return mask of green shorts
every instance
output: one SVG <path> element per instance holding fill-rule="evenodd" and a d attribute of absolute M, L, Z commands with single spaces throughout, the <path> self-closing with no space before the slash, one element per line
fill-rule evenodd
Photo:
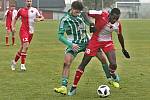
<path fill-rule="evenodd" d="M 85 51 L 87 44 L 78 44 L 80 48 L 79 49 L 77 52 L 74 52 L 71 47 L 67 47 L 65 51 L 65 53 L 69 53 L 75 57 L 76 57 L 78 53 L 83 52 Z"/>

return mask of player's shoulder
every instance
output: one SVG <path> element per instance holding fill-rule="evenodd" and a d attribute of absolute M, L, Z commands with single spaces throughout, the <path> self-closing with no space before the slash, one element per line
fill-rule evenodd
<path fill-rule="evenodd" d="M 18 12 L 23 11 L 25 11 L 26 8 L 24 6 L 23 8 L 19 8 L 18 11 Z"/>
<path fill-rule="evenodd" d="M 109 16 L 109 12 L 107 10 L 103 10 L 101 15 L 104 16 Z"/>
<path fill-rule="evenodd" d="M 120 26 L 121 24 L 121 22 L 119 20 L 115 22 L 114 25 L 115 26 Z"/>
<path fill-rule="evenodd" d="M 30 10 L 38 11 L 37 8 L 33 7 L 31 7 Z"/>
<path fill-rule="evenodd" d="M 103 11 L 101 10 L 89 10 L 88 14 L 94 14 L 101 15 Z"/>
<path fill-rule="evenodd" d="M 61 21 L 65 21 L 69 20 L 70 17 L 68 13 L 65 13 L 63 17 L 62 16 Z"/>

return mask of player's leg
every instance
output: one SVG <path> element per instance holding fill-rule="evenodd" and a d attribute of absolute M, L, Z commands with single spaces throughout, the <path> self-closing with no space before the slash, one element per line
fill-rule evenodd
<path fill-rule="evenodd" d="M 102 48 L 106 55 L 108 59 L 110 65 L 109 66 L 109 70 L 111 77 L 112 75 L 113 81 L 112 79 L 107 81 L 111 84 L 111 85 L 115 87 L 119 87 L 119 83 L 113 79 L 117 79 L 115 72 L 117 68 L 116 59 L 116 57 L 114 45 L 112 41 L 107 41 L 109 42 L 104 42 L 104 44 L 103 48 Z"/>
<path fill-rule="evenodd" d="M 31 42 L 33 35 L 34 34 L 29 34 L 31 33 L 27 34 L 24 34 L 20 35 L 21 41 L 22 41 L 22 45 L 21 58 L 21 67 L 20 67 L 22 71 L 25 71 L 26 69 L 25 65 L 26 61 L 27 51 Z"/>
<path fill-rule="evenodd" d="M 81 62 L 76 71 L 74 78 L 73 84 L 69 92 L 68 93 L 69 96 L 71 96 L 77 93 L 76 92 L 77 85 L 81 77 L 84 72 L 84 70 L 86 66 L 90 61 L 93 56 L 96 56 L 97 53 L 99 48 L 99 42 L 98 44 L 97 39 L 94 39 L 94 38 L 90 40 L 87 47 L 83 58 Z"/>
<path fill-rule="evenodd" d="M 21 45 L 17 53 L 16 54 L 14 59 L 12 60 L 11 65 L 11 69 L 14 70 L 15 70 L 17 61 L 19 60 L 21 56 L 22 46 L 23 45 Z"/>
<path fill-rule="evenodd" d="M 81 77 L 84 72 L 84 70 L 86 66 L 90 61 L 92 57 L 93 56 L 84 55 L 84 56 L 81 63 L 76 71 L 74 79 L 73 84 L 69 92 L 68 93 L 69 96 L 75 95 L 76 93 L 76 91 L 77 85 Z"/>
<path fill-rule="evenodd" d="M 23 49 L 23 45 L 22 44 L 23 42 L 20 36 L 21 44 L 21 45 L 17 53 L 16 54 L 14 59 L 12 60 L 11 67 L 12 70 L 15 70 L 17 61 L 20 59 L 22 50 Z"/>
<path fill-rule="evenodd" d="M 70 53 L 66 53 L 64 58 L 64 62 L 62 74 L 61 87 L 57 88 L 54 88 L 54 91 L 58 93 L 60 93 L 64 95 L 68 94 L 67 93 L 67 87 L 70 70 L 70 67 L 72 62 L 74 58 L 74 56 Z"/>
<path fill-rule="evenodd" d="M 119 77 L 115 72 L 117 68 L 116 59 L 116 57 L 115 50 L 112 50 L 108 52 L 107 51 L 106 55 L 108 59 L 108 60 L 110 63 L 109 67 L 110 73 L 113 79 L 112 81 L 109 81 L 110 84 L 117 88 L 119 87 L 119 82 L 118 84 L 119 80 Z"/>
<path fill-rule="evenodd" d="M 6 28 L 6 32 L 5 41 L 5 45 L 8 46 L 9 46 L 9 39 L 10 29 L 8 28 Z"/>
<path fill-rule="evenodd" d="M 111 77 L 109 70 L 108 64 L 104 53 L 103 54 L 102 50 L 99 49 L 99 50 L 96 56 L 98 58 L 102 65 L 104 71 L 107 78 L 108 79 L 112 78 Z"/>
<path fill-rule="evenodd" d="M 25 71 L 26 69 L 25 65 L 26 61 L 27 51 L 29 46 L 29 42 L 27 41 L 28 42 L 23 42 L 22 46 L 21 57 L 21 67 L 20 67 L 22 71 Z"/>
<path fill-rule="evenodd" d="M 16 45 L 15 42 L 15 32 L 11 31 L 12 33 L 12 45 Z"/>

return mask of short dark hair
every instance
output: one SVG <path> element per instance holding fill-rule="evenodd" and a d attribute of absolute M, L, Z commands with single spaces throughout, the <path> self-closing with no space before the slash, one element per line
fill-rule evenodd
<path fill-rule="evenodd" d="M 75 1 L 71 4 L 71 8 L 78 10 L 81 10 L 79 11 L 83 10 L 84 7 L 83 6 L 82 2 L 78 1 Z"/>
<path fill-rule="evenodd" d="M 113 8 L 110 13 L 111 15 L 116 14 L 116 15 L 120 15 L 121 13 L 119 8 Z"/>

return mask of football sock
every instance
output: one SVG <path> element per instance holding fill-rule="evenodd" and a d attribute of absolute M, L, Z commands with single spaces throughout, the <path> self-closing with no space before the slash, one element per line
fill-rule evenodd
<path fill-rule="evenodd" d="M 6 44 L 8 44 L 8 36 L 5 37 L 6 41 Z"/>
<path fill-rule="evenodd" d="M 68 87 L 67 86 L 68 82 L 68 78 L 66 77 L 62 77 L 62 84 L 61 82 L 62 86 Z"/>
<path fill-rule="evenodd" d="M 74 89 L 75 89 L 77 88 L 73 86 L 72 86 L 70 90 L 71 93 Z"/>
<path fill-rule="evenodd" d="M 107 78 L 111 78 L 111 76 L 109 70 L 108 64 L 102 64 L 103 69 Z"/>
<path fill-rule="evenodd" d="M 73 87 L 76 87 L 80 79 L 80 78 L 82 75 L 84 71 L 83 71 L 79 69 L 77 69 L 76 73 L 74 78 Z"/>
<path fill-rule="evenodd" d="M 18 51 L 15 57 L 15 61 L 16 63 L 19 59 L 21 55 L 20 51 L 19 53 Z"/>
<path fill-rule="evenodd" d="M 26 56 L 27 56 L 26 52 L 21 52 L 21 64 L 25 64 Z"/>
<path fill-rule="evenodd" d="M 116 66 L 114 66 L 110 65 L 109 68 L 110 74 L 114 80 L 115 78 L 116 80 L 115 70 L 116 72 Z"/>
<path fill-rule="evenodd" d="M 14 45 L 15 41 L 15 37 L 12 37 L 12 45 Z"/>

